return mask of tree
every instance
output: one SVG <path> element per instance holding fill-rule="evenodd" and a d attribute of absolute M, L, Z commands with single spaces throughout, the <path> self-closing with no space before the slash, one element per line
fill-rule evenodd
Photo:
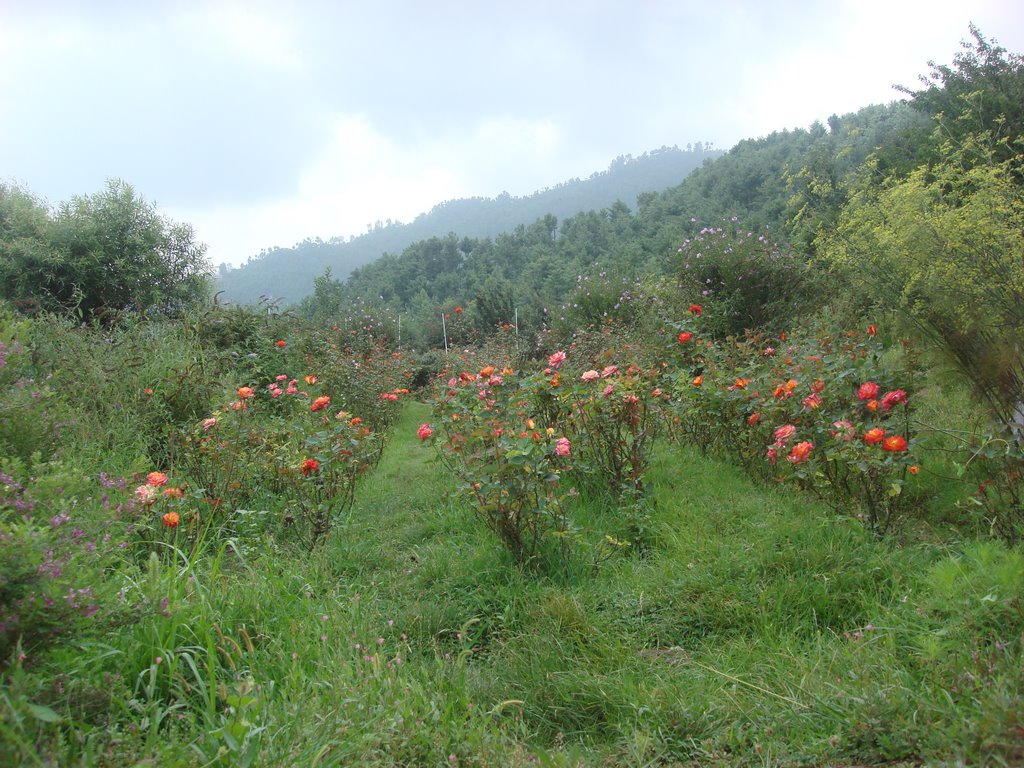
<path fill-rule="evenodd" d="M 50 240 L 51 223 L 47 206 L 23 188 L 13 185 L 0 184 L 0 290 L 5 298 L 16 300 L 29 300 L 29 309 L 38 305 L 31 298 L 31 292 L 25 290 L 25 285 L 36 281 L 36 272 L 57 261 Z"/>
<path fill-rule="evenodd" d="M 1011 160 L 996 161 L 989 135 L 967 136 L 962 143 L 943 145 L 944 160 L 916 169 L 906 179 L 880 187 L 869 183 L 856 190 L 841 216 L 836 233 L 824 239 L 822 251 L 832 265 L 844 270 L 853 282 L 884 307 L 901 310 L 946 351 L 1003 424 L 1009 427 L 1024 400 L 1024 273 L 1024 193 L 1015 182 Z"/>
<path fill-rule="evenodd" d="M 926 87 L 916 91 L 906 87 L 898 89 L 910 96 L 910 106 L 935 118 L 941 127 L 942 140 L 960 141 L 969 135 L 989 137 L 996 162 L 1015 161 L 1014 171 L 1019 181 L 1021 174 L 1020 159 L 1021 139 L 1024 135 L 1024 56 L 1007 52 L 993 40 L 986 40 L 978 28 L 972 24 L 969 29 L 974 42 L 962 42 L 963 51 L 957 54 L 952 65 L 939 65 L 929 61 L 930 74 L 919 78 Z"/>
<path fill-rule="evenodd" d="M 77 196 L 59 206 L 53 213 L 25 192 L 5 187 L 0 192 L 0 273 L 4 278 L 1 290 L 6 298 L 41 310 L 63 312 L 76 311 L 86 318 L 100 317 L 109 312 L 129 310 L 176 313 L 208 295 L 212 269 L 205 257 L 206 245 L 197 242 L 191 226 L 166 219 L 128 184 L 118 180 L 109 180 L 104 191 L 88 196 Z"/>

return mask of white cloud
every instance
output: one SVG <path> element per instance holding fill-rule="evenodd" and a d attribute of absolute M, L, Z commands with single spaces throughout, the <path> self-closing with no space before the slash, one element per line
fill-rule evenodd
<path fill-rule="evenodd" d="M 243 66 L 258 69 L 271 69 L 293 73 L 302 73 L 306 68 L 306 61 L 297 40 L 297 29 L 294 16 L 266 3 L 228 1 L 213 4 L 181 7 L 172 17 L 172 23 L 183 42 L 215 59 L 226 57 Z"/>
<path fill-rule="evenodd" d="M 537 178 L 549 178 L 551 184 L 563 180 L 561 171 L 551 170 L 556 155 L 562 150 L 562 138 L 553 122 L 490 118 L 473 125 L 466 135 L 431 136 L 402 147 L 379 131 L 362 115 L 336 115 L 331 118 L 330 140 L 301 173 L 296 195 L 262 204 L 164 211 L 173 218 L 193 223 L 198 237 L 210 246 L 209 255 L 213 263 L 241 263 L 267 246 L 290 246 L 306 238 L 357 235 L 365 232 L 368 224 L 389 219 L 407 222 L 444 200 L 477 195 L 492 196 L 506 189 L 516 195 L 535 191 Z"/>

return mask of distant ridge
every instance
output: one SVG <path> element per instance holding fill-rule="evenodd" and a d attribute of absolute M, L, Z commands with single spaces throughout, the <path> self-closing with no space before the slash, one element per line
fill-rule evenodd
<path fill-rule="evenodd" d="M 217 287 L 223 299 L 240 303 L 254 303 L 264 296 L 285 305 L 297 302 L 312 292 L 314 279 L 329 268 L 334 278 L 344 280 L 353 269 L 375 260 L 386 253 L 397 253 L 417 241 L 454 232 L 467 237 L 491 237 L 527 225 L 548 214 L 563 219 L 584 211 L 605 209 L 619 200 L 635 208 L 637 197 L 644 193 L 660 192 L 677 185 L 705 161 L 719 156 L 723 153 L 698 142 L 685 148 L 665 147 L 634 157 L 627 155 L 616 158 L 605 171 L 595 173 L 586 179 L 575 178 L 525 197 L 514 197 L 504 192 L 495 198 L 469 198 L 442 202 L 410 223 L 376 222 L 366 234 L 354 238 L 308 239 L 289 248 L 275 247 L 249 259 L 245 265 L 234 269 L 222 265 L 217 278 Z"/>

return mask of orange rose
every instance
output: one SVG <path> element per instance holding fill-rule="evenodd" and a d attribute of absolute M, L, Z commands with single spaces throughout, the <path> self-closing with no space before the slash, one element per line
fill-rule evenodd
<path fill-rule="evenodd" d="M 884 439 L 882 443 L 882 449 L 889 452 L 903 452 L 907 450 L 908 446 L 907 440 L 903 437 L 899 435 L 892 435 Z"/>
<path fill-rule="evenodd" d="M 863 437 L 863 441 L 869 445 L 879 444 L 885 437 L 885 430 L 881 428 L 877 427 L 866 432 Z"/>

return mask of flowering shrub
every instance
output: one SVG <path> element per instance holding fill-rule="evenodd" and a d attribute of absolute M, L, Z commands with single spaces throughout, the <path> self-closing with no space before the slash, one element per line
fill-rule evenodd
<path fill-rule="evenodd" d="M 421 440 L 435 443 L 445 464 L 461 480 L 459 495 L 470 503 L 476 515 L 496 534 L 519 564 L 533 561 L 548 542 L 564 550 L 570 526 L 563 503 L 562 473 L 570 469 L 573 450 L 570 440 L 535 415 L 537 390 L 550 386 L 550 379 L 544 375 L 522 376 L 511 370 L 488 365 L 475 372 L 465 371 L 449 378 L 433 402 L 434 424 L 422 424 L 416 432 Z"/>
<path fill-rule="evenodd" d="M 357 482 L 379 459 L 381 448 L 377 435 L 358 418 L 345 411 L 320 413 L 315 429 L 311 426 L 300 445 L 292 445 L 281 455 L 294 457 L 294 463 L 278 465 L 281 494 L 287 501 L 284 523 L 293 529 L 300 540 L 311 550 L 323 542 L 330 532 L 335 520 L 350 508 L 354 500 Z"/>
<path fill-rule="evenodd" d="M 0 663 L 6 662 L 16 645 L 31 651 L 65 633 L 81 633 L 114 603 L 113 585 L 101 575 L 115 563 L 126 546 L 135 504 L 125 494 L 126 481 L 112 479 L 101 473 L 98 484 L 56 463 L 37 466 L 29 479 L 23 465 L 14 462 L 0 470 Z M 103 516 L 94 515 L 93 508 L 103 510 Z"/>
<path fill-rule="evenodd" d="M 718 338 L 774 327 L 785 327 L 795 316 L 810 290 L 811 276 L 801 259 L 785 246 L 771 242 L 765 236 L 741 227 L 734 219 L 723 227 L 704 227 L 694 236 L 685 240 L 677 250 L 677 278 L 683 302 L 698 302 L 706 312 L 706 332 Z"/>
<path fill-rule="evenodd" d="M 898 375 L 882 366 L 882 345 L 871 332 L 828 332 L 796 339 L 784 333 L 774 337 L 754 333 L 743 340 L 701 345 L 699 359 L 685 358 L 671 388 L 683 438 L 696 442 L 703 450 L 715 449 L 732 458 L 761 480 L 791 481 L 822 498 L 837 511 L 855 512 L 877 533 L 882 534 L 905 512 L 906 504 L 902 491 L 911 464 L 912 437 L 909 417 L 910 395 L 892 383 Z"/>
<path fill-rule="evenodd" d="M 401 397 L 409 393 L 412 378 L 410 362 L 404 353 L 390 350 L 386 340 L 370 333 L 353 330 L 346 337 L 334 332 L 317 338 L 318 386 L 331 397 L 334 405 L 360 415 L 381 440 L 385 440 L 399 410 L 398 403 Z"/>
<path fill-rule="evenodd" d="M 331 395 L 318 394 L 319 376 L 290 377 L 282 372 L 262 387 L 241 386 L 235 391 L 236 399 L 199 423 L 190 434 L 182 436 L 179 465 L 197 484 L 198 495 L 213 519 L 225 522 L 230 517 L 221 510 L 235 510 L 264 499 L 262 493 L 284 502 L 285 509 L 279 521 L 311 549 L 326 538 L 335 520 L 351 506 L 358 478 L 378 462 L 383 448 L 383 436 L 350 412 L 337 409 Z"/>
<path fill-rule="evenodd" d="M 652 369 L 644 370 L 635 365 L 629 365 L 623 370 L 614 364 L 599 370 L 591 369 L 577 376 L 564 390 L 567 408 L 566 426 L 581 449 L 581 460 L 590 474 L 619 496 L 641 497 L 643 490 L 643 479 L 650 462 L 652 446 L 664 416 L 663 402 L 667 397 L 658 385 L 659 371 Z"/>

